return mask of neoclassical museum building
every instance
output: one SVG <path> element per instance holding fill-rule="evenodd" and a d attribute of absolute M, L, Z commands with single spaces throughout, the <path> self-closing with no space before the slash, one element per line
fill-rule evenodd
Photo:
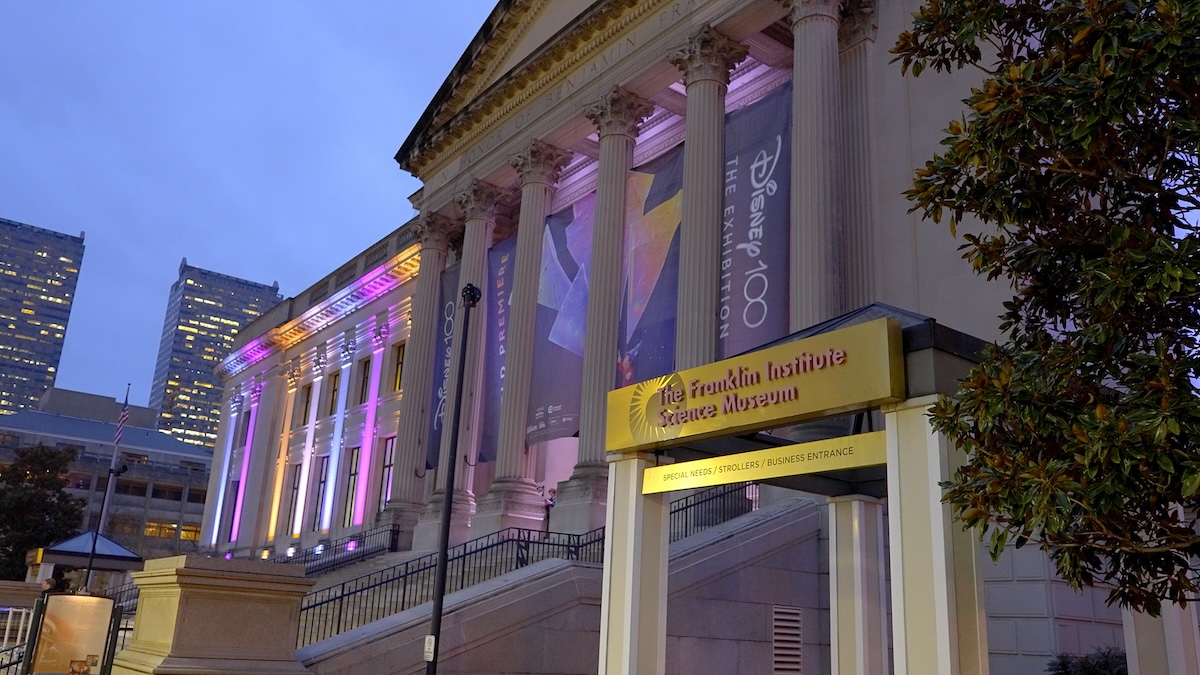
<path fill-rule="evenodd" d="M 400 167 L 424 183 L 409 199 L 419 214 L 314 285 L 263 315 L 238 337 L 237 350 L 220 365 L 225 399 L 202 535 L 204 544 L 243 557 L 271 557 L 386 525 L 399 525 L 403 548 L 431 551 L 438 541 L 443 495 L 452 490 L 451 544 L 514 527 L 578 534 L 606 526 L 643 502 L 610 484 L 608 392 L 863 319 L 886 317 L 906 328 L 906 350 L 921 328 L 969 362 L 972 346 L 1000 338 L 997 316 L 1011 289 L 975 276 L 945 227 L 920 219 L 903 196 L 917 168 L 936 153 L 948 121 L 959 117 L 977 72 L 902 77 L 889 51 L 920 3 L 911 0 L 501 0 L 394 156 Z M 897 528 L 899 483 L 878 473 L 763 484 L 762 505 L 802 495 L 816 504 L 819 532 L 802 551 L 817 582 L 798 602 L 806 613 L 803 672 L 889 672 L 908 672 L 1040 672 L 1053 654 L 1128 646 L 1134 621 L 1104 603 L 1105 591 L 1077 593 L 1055 578 L 1042 552 L 1013 550 L 994 565 L 985 554 L 937 572 L 937 539 L 958 536 L 933 486 L 955 459 L 945 452 L 908 492 L 922 495 L 936 525 L 923 545 Z M 917 437 L 933 394 L 953 392 L 953 378 L 940 373 L 927 382 L 909 374 L 907 400 L 801 425 L 640 454 L 649 463 L 729 454 L 779 438 L 792 442 L 850 434 L 855 424 L 890 432 L 893 418 L 917 420 Z M 839 622 L 854 615 L 879 648 L 839 651 Z M 678 633 L 687 619 L 634 604 L 632 612 Z M 745 646 L 740 667 L 666 672 L 758 672 L 756 651 Z M 965 563 L 982 582 L 977 591 L 952 593 Z M 837 560 L 848 531 L 855 537 L 853 575 Z M 678 651 L 706 643 L 667 639 L 667 662 L 681 663 Z M 914 601 L 951 609 L 921 625 Z M 482 292 L 468 316 L 460 290 L 469 283 Z M 741 387 L 733 370 L 700 388 Z M 928 654 L 911 641 L 923 631 L 940 637 Z M 905 585 L 921 576 L 935 578 L 927 597 Z M 619 632 L 606 609 L 602 653 Z M 973 635 L 965 635 L 968 599 L 976 614 Z M 766 591 L 784 605 L 791 594 L 777 585 Z M 843 597 L 840 584 L 854 575 L 862 583 Z M 922 657 L 941 664 L 922 671 Z"/>

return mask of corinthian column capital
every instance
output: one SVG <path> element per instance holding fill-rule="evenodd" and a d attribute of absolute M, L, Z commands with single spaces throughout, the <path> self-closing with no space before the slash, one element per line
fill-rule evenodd
<path fill-rule="evenodd" d="M 729 82 L 730 71 L 747 56 L 748 51 L 745 46 L 726 37 L 709 26 L 705 26 L 692 35 L 684 45 L 668 54 L 668 61 L 677 67 L 684 75 L 686 84 L 702 80 L 715 80 L 726 86 Z"/>
<path fill-rule="evenodd" d="M 636 138 L 641 122 L 653 113 L 653 104 L 615 85 L 602 96 L 600 101 L 584 109 L 584 115 L 596 125 L 600 138 L 610 135 L 623 135 Z"/>
<path fill-rule="evenodd" d="M 432 212 L 422 215 L 416 226 L 418 230 L 418 235 L 422 250 L 435 249 L 448 252 L 451 237 L 455 228 L 454 223 L 451 219 L 438 213 Z"/>
<path fill-rule="evenodd" d="M 841 8 L 843 4 L 842 0 L 777 0 L 789 13 L 789 22 L 794 26 L 808 19 L 820 17 L 831 19 L 836 22 L 840 21 Z"/>
<path fill-rule="evenodd" d="M 561 171 L 571 159 L 571 153 L 539 140 L 532 140 L 524 151 L 512 157 L 509 163 L 520 173 L 522 184 L 539 183 L 553 185 L 557 182 Z"/>
<path fill-rule="evenodd" d="M 470 187 L 457 195 L 455 201 L 463 211 L 465 220 L 473 220 L 480 219 L 494 222 L 497 217 L 498 207 L 502 198 L 501 189 L 485 181 L 475 180 Z"/>

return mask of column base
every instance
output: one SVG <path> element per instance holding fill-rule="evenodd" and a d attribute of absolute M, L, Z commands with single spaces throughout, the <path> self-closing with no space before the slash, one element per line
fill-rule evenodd
<path fill-rule="evenodd" d="M 493 482 L 489 493 L 479 500 L 477 510 L 472 522 L 472 528 L 475 537 L 483 536 L 509 528 L 520 528 L 534 530 L 544 530 L 546 514 L 545 498 L 537 493 L 535 484 L 531 481 L 522 479 L 503 479 Z"/>
<path fill-rule="evenodd" d="M 609 486 L 608 467 L 606 463 L 577 465 L 573 474 L 569 480 L 559 483 L 557 490 L 556 506 L 550 512 L 550 531 L 574 534 L 582 534 L 604 526 L 606 518 L 606 507 Z"/>
<path fill-rule="evenodd" d="M 440 536 L 444 491 L 434 491 L 430 501 L 423 507 L 413 532 L 412 551 L 437 550 Z M 453 496 L 449 537 L 449 546 L 454 546 L 465 542 L 475 537 L 471 525 L 476 505 L 473 493 L 456 489 Z"/>
<path fill-rule="evenodd" d="M 399 527 L 399 532 L 397 536 L 397 550 L 412 550 L 415 529 L 419 521 L 422 509 L 422 505 L 415 503 L 389 503 L 384 510 L 377 515 L 376 522 L 376 528 L 390 525 Z"/>

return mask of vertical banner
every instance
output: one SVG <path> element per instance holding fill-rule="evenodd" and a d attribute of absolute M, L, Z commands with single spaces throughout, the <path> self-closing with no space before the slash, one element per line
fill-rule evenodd
<path fill-rule="evenodd" d="M 446 411 L 449 403 L 448 398 L 452 342 L 460 293 L 458 283 L 460 266 L 458 264 L 444 270 L 441 277 L 441 286 L 437 317 L 434 357 L 433 384 L 431 396 L 429 427 L 427 435 L 427 453 L 426 468 L 431 469 L 437 466 Z"/>
<path fill-rule="evenodd" d="M 615 385 L 622 387 L 674 371 L 675 323 L 678 285 L 679 229 L 682 212 L 682 190 L 683 146 L 680 145 L 649 163 L 630 172 L 627 184 L 625 238 L 625 263 Z"/>
<path fill-rule="evenodd" d="M 788 334 L 790 209 L 790 165 L 791 83 L 775 90 L 756 103 L 726 116 L 726 148 L 718 334 L 720 358 L 728 358 L 759 346 Z"/>
<path fill-rule="evenodd" d="M 573 206 L 547 218 L 543 236 L 543 247 L 536 314 L 534 357 L 530 393 L 526 443 L 532 444 L 575 435 L 579 430 L 579 423 L 588 290 L 588 268 L 590 264 L 595 202 L 594 193 L 576 202 Z"/>
<path fill-rule="evenodd" d="M 484 391 L 483 420 L 478 461 L 487 462 L 494 461 L 497 455 L 506 363 L 507 337 L 511 312 L 511 295 L 516 256 L 516 237 L 511 237 L 489 249 L 487 286 L 483 296 L 487 313 L 487 327 L 484 366 Z"/>

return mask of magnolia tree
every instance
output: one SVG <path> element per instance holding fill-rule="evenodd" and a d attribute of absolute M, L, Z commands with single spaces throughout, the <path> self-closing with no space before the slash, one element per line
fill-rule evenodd
<path fill-rule="evenodd" d="M 919 169 L 908 196 L 925 217 L 954 227 L 969 217 L 983 234 L 964 235 L 964 257 L 978 273 L 1009 282 L 1015 292 L 1001 319 L 1008 339 L 987 349 L 955 398 L 943 398 L 932 411 L 932 424 L 969 455 L 948 485 L 945 497 L 963 524 L 979 529 L 996 557 L 1008 543 L 1040 545 L 1050 554 L 1060 574 L 1075 587 L 1103 582 L 1113 585 L 1109 600 L 1156 614 L 1162 601 L 1182 603 L 1199 598 L 1200 402 L 1197 392 L 1200 248 L 1197 209 L 1200 192 L 1200 3 L 1193 0 L 928 0 L 893 49 L 905 71 L 979 69 L 984 81 L 966 100 L 966 115 L 949 123 L 943 151 Z"/>

